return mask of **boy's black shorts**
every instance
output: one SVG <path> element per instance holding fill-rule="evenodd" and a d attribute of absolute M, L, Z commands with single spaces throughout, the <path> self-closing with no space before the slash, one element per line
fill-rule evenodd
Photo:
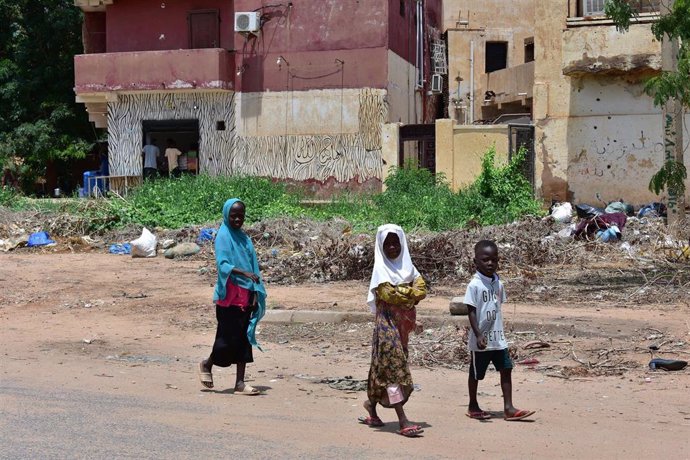
<path fill-rule="evenodd" d="M 513 362 L 507 349 L 500 350 L 493 350 L 476 352 L 471 350 L 470 374 L 477 380 L 483 380 L 485 376 L 488 367 L 490 363 L 493 363 L 497 371 L 504 369 L 513 369 Z"/>

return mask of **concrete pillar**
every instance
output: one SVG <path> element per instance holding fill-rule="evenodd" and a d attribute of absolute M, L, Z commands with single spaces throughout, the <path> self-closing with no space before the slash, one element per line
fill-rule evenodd
<path fill-rule="evenodd" d="M 455 183 L 454 170 L 454 147 L 453 143 L 454 139 L 453 132 L 454 121 L 450 119 L 437 119 L 435 123 L 435 154 L 436 174 L 440 173 L 444 175 L 446 179 L 455 191 L 457 184 Z"/>
<path fill-rule="evenodd" d="M 390 169 L 399 167 L 398 161 L 400 145 L 400 137 L 399 135 L 400 123 L 387 123 L 383 125 L 382 132 L 382 157 L 383 163 L 382 182 L 384 182 L 388 176 Z M 382 190 L 385 190 L 385 182 L 384 184 Z"/>

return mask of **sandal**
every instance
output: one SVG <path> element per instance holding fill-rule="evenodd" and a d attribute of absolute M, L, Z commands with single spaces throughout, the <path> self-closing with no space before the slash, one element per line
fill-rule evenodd
<path fill-rule="evenodd" d="M 361 423 L 371 427 L 382 427 L 385 425 L 383 421 L 378 417 L 364 416 L 360 416 L 358 419 L 359 423 Z"/>
<path fill-rule="evenodd" d="M 487 420 L 491 418 L 491 414 L 485 411 L 467 411 L 466 416 L 472 419 L 479 420 Z"/>
<path fill-rule="evenodd" d="M 397 433 L 403 436 L 408 437 L 418 437 L 424 430 L 419 426 L 415 425 L 411 425 L 400 429 Z"/>
<path fill-rule="evenodd" d="M 253 396 L 261 394 L 260 390 L 257 389 L 249 385 L 245 384 L 241 390 L 235 389 L 233 394 L 238 395 Z"/>
<path fill-rule="evenodd" d="M 511 416 L 505 416 L 505 420 L 508 421 L 517 421 L 522 420 L 534 414 L 536 412 L 534 411 L 522 410 L 518 410 Z"/>
<path fill-rule="evenodd" d="M 204 370 L 203 363 L 199 363 L 199 368 L 198 373 L 201 384 L 206 388 L 212 389 L 214 385 L 212 374 L 211 372 Z"/>

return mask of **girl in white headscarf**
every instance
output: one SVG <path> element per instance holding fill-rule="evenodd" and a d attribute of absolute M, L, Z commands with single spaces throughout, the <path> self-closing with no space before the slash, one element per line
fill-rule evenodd
<path fill-rule="evenodd" d="M 372 344 L 372 355 L 368 381 L 368 400 L 363 404 L 369 415 L 358 419 L 362 423 L 373 427 L 385 425 L 377 414 L 376 408 L 377 404 L 396 410 L 400 426 L 399 434 L 408 437 L 416 437 L 423 431 L 421 427 L 410 422 L 406 417 L 403 407 L 413 390 L 413 384 L 407 360 L 408 354 L 408 341 L 410 332 L 416 329 L 416 304 L 426 296 L 427 289 L 424 280 L 412 263 L 404 231 L 397 225 L 388 224 L 379 227 L 376 238 L 375 259 L 367 300 L 369 307 L 376 315 Z"/>

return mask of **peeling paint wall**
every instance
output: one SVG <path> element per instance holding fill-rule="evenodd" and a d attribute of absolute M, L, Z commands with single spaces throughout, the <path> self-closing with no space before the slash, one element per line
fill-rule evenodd
<path fill-rule="evenodd" d="M 607 201 L 623 199 L 636 205 L 658 199 L 648 189 L 649 180 L 664 162 L 661 110 L 655 107 L 651 98 L 643 92 L 644 80 L 660 69 L 660 45 L 651 36 L 651 24 L 634 24 L 628 34 L 619 34 L 610 22 L 572 27 L 566 24 L 568 0 L 554 0 L 537 3 L 535 31 L 535 70 L 534 103 L 536 170 L 536 185 L 545 201 L 560 200 L 595 203 L 597 194 Z"/>
<path fill-rule="evenodd" d="M 568 184 L 571 197 L 580 202 L 594 202 L 597 193 L 606 201 L 622 199 L 638 205 L 656 198 L 649 192 L 647 186 L 652 176 L 663 164 L 665 154 L 662 139 L 661 112 L 643 92 L 643 84 L 627 81 L 620 78 L 589 78 L 574 80 L 571 95 L 571 116 L 568 123 L 567 142 L 569 155 L 568 172 Z M 690 166 L 690 159 L 686 159 L 686 166 Z"/>

